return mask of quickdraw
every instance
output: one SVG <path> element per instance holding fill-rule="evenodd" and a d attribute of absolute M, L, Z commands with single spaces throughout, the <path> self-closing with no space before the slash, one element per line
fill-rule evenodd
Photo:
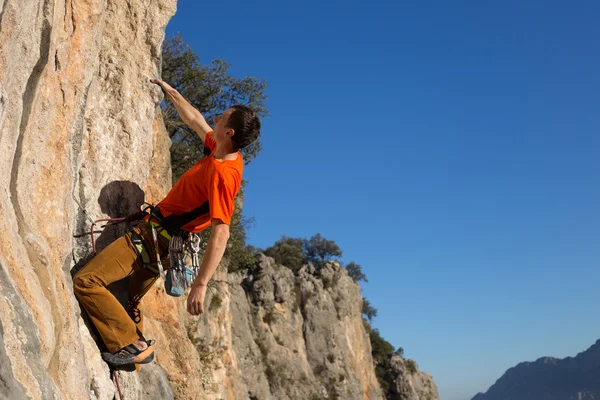
<path fill-rule="evenodd" d="M 180 296 L 191 286 L 198 274 L 199 270 L 199 259 L 198 255 L 200 250 L 200 239 L 199 235 L 193 233 L 188 235 L 186 239 L 179 236 L 172 236 L 169 245 L 169 257 L 170 267 L 166 275 L 165 284 L 165 288 L 168 294 L 176 297 Z M 190 254 L 192 261 L 191 267 L 185 263 L 186 253 Z"/>
<path fill-rule="evenodd" d="M 143 219 L 147 215 L 146 211 L 140 211 L 123 218 L 113 218 L 99 219 L 92 222 L 90 230 L 91 239 L 92 245 L 93 255 L 97 254 L 94 237 L 94 227 L 101 222 L 106 222 L 106 224 L 102 225 L 101 228 L 105 228 L 107 226 L 116 225 L 121 223 L 130 222 L 137 222 Z"/>

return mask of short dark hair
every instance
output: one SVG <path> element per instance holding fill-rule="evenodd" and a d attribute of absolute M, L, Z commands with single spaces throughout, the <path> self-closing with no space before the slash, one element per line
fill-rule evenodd
<path fill-rule="evenodd" d="M 226 125 L 234 130 L 234 134 L 232 138 L 233 145 L 239 150 L 244 148 L 256 140 L 260 134 L 261 123 L 256 113 L 249 107 L 242 105 L 235 105 L 229 108 L 233 110 L 230 114 Z"/>

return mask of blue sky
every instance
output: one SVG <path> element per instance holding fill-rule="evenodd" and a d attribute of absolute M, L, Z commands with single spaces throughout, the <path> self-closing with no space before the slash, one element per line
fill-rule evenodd
<path fill-rule="evenodd" d="M 205 64 L 218 57 L 229 61 L 233 75 L 266 78 L 270 117 L 263 121 L 263 152 L 244 172 L 248 183 L 244 213 L 256 221 L 249 233 L 250 244 L 265 248 L 282 236 L 308 237 L 318 232 L 341 245 L 345 260 L 361 264 L 369 279 L 362 292 L 380 312 L 372 325 L 434 377 L 443 400 L 468 400 L 479 391 L 485 391 L 511 365 L 543 356 L 565 357 L 584 350 L 600 338 L 599 302 L 600 254 L 600 57 L 597 45 L 600 38 L 600 3 L 593 1 L 457 1 L 395 2 L 367 1 L 241 2 L 202 2 L 179 0 L 177 13 L 166 29 L 168 34 L 181 33 Z"/>

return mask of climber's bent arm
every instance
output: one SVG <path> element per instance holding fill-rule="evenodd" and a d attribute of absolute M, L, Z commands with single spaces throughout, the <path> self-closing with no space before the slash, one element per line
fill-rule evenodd
<path fill-rule="evenodd" d="M 198 275 L 194 282 L 194 285 L 206 286 L 207 285 L 223 256 L 230 234 L 229 226 L 220 220 L 213 220 L 212 230 L 199 271 Z"/>

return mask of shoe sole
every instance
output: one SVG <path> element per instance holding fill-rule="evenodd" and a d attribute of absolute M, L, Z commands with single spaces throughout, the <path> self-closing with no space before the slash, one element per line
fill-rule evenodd
<path fill-rule="evenodd" d="M 132 363 L 137 364 L 146 364 L 152 362 L 154 358 L 154 350 L 152 346 L 148 346 L 148 348 L 143 351 L 138 355 L 136 357 L 132 362 Z"/>
<path fill-rule="evenodd" d="M 120 367 L 129 365 L 140 364 L 146 364 L 152 362 L 154 358 L 154 350 L 151 345 L 149 347 L 136 356 L 130 359 L 125 359 L 117 357 L 110 353 L 102 353 L 102 357 L 104 361 L 113 366 L 118 366 Z"/>

